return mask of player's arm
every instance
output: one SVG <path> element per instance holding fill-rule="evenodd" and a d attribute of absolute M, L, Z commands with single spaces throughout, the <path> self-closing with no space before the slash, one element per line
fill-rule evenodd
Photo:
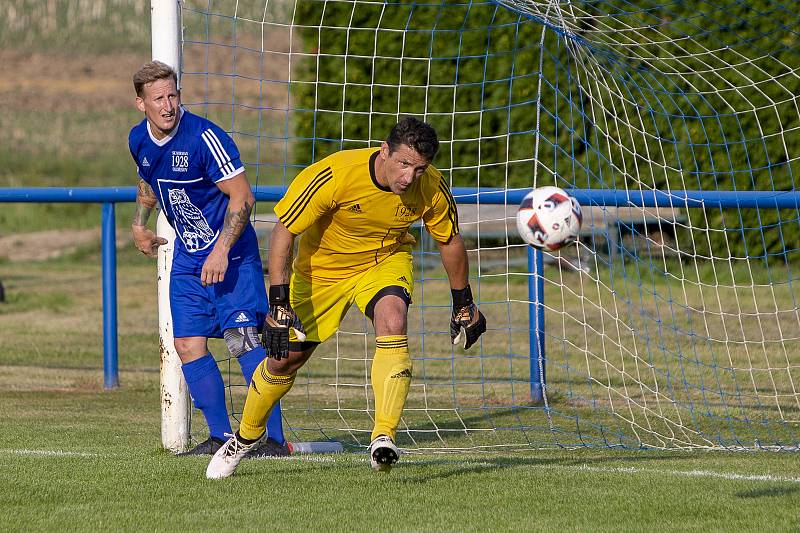
<path fill-rule="evenodd" d="M 453 308 L 450 327 L 451 333 L 451 339 L 454 345 L 460 345 L 466 349 L 473 345 L 486 330 L 486 319 L 474 303 L 471 288 L 468 282 L 469 269 L 467 252 L 461 234 L 454 234 L 446 243 L 438 242 L 441 259 L 450 283 Z"/>
<path fill-rule="evenodd" d="M 289 286 L 295 236 L 279 220 L 271 232 L 269 249 L 268 264 L 270 280 L 269 293 L 269 301 L 270 309 L 265 321 L 262 342 L 268 356 L 278 359 L 288 357 L 289 327 L 293 328 L 296 336 L 302 342 L 305 338 L 304 328 L 291 306 L 289 296 Z"/>
<path fill-rule="evenodd" d="M 289 284 L 291 273 L 291 265 L 293 258 L 293 251 L 295 235 L 288 230 L 279 220 L 271 233 L 269 250 L 268 263 L 270 282 L 270 286 L 285 285 Z"/>
<path fill-rule="evenodd" d="M 251 188 L 244 172 L 234 177 L 217 183 L 218 188 L 230 199 L 224 219 L 223 227 L 212 251 L 204 263 L 201 273 L 201 284 L 207 285 L 223 281 L 228 265 L 228 255 L 232 247 L 237 241 L 248 224 L 255 201 Z"/>
<path fill-rule="evenodd" d="M 139 180 L 137 191 L 135 212 L 132 224 L 132 232 L 135 246 L 140 251 L 146 255 L 153 258 L 157 257 L 157 247 L 168 242 L 165 238 L 159 237 L 152 231 L 147 228 L 147 222 L 153 209 L 157 207 L 157 199 L 150 185 L 142 179 Z"/>
<path fill-rule="evenodd" d="M 268 262 L 270 284 L 268 293 L 270 309 L 265 321 L 262 339 L 268 357 L 279 359 L 288 356 L 289 328 L 293 329 L 298 340 L 302 342 L 306 339 L 303 325 L 292 308 L 289 295 L 292 258 L 295 236 L 301 234 L 333 206 L 334 183 L 333 171 L 327 158 L 305 168 L 291 183 L 282 199 L 274 206 L 278 220 L 271 234 Z"/>
<path fill-rule="evenodd" d="M 468 285 L 468 272 L 469 270 L 467 252 L 462 238 L 460 234 L 456 234 L 446 243 L 437 242 L 442 262 L 448 277 L 451 289 L 462 289 Z"/>
<path fill-rule="evenodd" d="M 466 349 L 473 345 L 486 330 L 486 320 L 475 304 L 468 281 L 469 268 L 467 252 L 458 228 L 458 215 L 457 206 L 447 183 L 441 174 L 437 174 L 439 179 L 435 181 L 437 189 L 432 198 L 432 207 L 422 215 L 427 229 L 437 242 L 442 262 L 450 283 L 453 308 L 450 325 L 451 339 L 454 345 L 460 345 Z"/>

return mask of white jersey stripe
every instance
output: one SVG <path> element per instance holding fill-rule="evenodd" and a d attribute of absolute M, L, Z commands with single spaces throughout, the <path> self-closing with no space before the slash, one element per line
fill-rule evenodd
<path fill-rule="evenodd" d="M 236 170 L 233 164 L 229 155 L 225 150 L 221 142 L 213 130 L 208 130 L 211 137 L 217 145 L 224 155 L 224 160 L 228 162 L 223 169 L 224 174 L 227 175 Z"/>
<path fill-rule="evenodd" d="M 213 141 L 218 147 L 223 156 L 222 159 L 227 162 L 224 167 L 222 167 L 223 174 L 226 175 L 235 170 L 232 164 L 230 156 L 229 156 L 213 130 L 207 130 L 210 137 Z"/>
<path fill-rule="evenodd" d="M 215 157 L 222 173 L 225 175 L 229 174 L 235 170 L 230 160 L 230 158 L 218 138 L 213 131 L 209 129 L 201 134 L 212 152 L 215 153 Z"/>
<path fill-rule="evenodd" d="M 211 131 L 206 129 L 201 135 L 211 153 L 212 153 L 217 164 L 220 169 L 224 166 L 216 147 L 207 134 Z"/>

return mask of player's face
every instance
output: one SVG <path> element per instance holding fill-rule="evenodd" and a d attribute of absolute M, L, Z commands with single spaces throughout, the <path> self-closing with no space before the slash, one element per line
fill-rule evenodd
<path fill-rule="evenodd" d="M 143 96 L 136 98 L 137 108 L 144 113 L 156 138 L 162 138 L 168 135 L 175 126 L 177 122 L 180 103 L 180 92 L 172 78 L 158 80 L 145 85 L 143 89 Z"/>
<path fill-rule="evenodd" d="M 410 185 L 420 178 L 431 162 L 405 144 L 401 144 L 395 151 L 390 153 L 388 144 L 384 142 L 381 147 L 380 156 L 383 160 L 382 171 L 383 182 L 381 176 L 377 176 L 379 182 L 396 194 L 403 194 Z"/>

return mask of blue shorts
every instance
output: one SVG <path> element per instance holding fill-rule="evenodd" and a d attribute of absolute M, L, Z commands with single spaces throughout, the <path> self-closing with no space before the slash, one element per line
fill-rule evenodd
<path fill-rule="evenodd" d="M 200 336 L 204 337 L 223 338 L 224 329 L 253 326 L 261 330 L 268 308 L 264 278 L 260 260 L 257 256 L 241 262 L 230 262 L 223 282 L 203 287 L 200 281 L 201 265 L 191 268 L 182 267 L 174 263 L 170 279 L 170 301 L 173 326 L 173 334 L 175 338 Z"/>

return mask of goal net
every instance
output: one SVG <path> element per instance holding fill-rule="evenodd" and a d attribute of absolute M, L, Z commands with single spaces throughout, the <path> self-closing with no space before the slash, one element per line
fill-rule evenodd
<path fill-rule="evenodd" d="M 189 109 L 210 118 L 233 134 L 251 181 L 263 192 L 288 184 L 303 167 L 339 149 L 378 146 L 401 115 L 412 114 L 435 126 L 443 145 L 434 162 L 450 182 L 459 205 L 461 230 L 468 246 L 473 290 L 490 328 L 469 352 L 452 348 L 449 337 L 450 295 L 435 245 L 421 230 L 415 255 L 415 300 L 409 316 L 409 339 L 415 374 L 398 437 L 400 446 L 417 449 L 553 446 L 606 446 L 676 448 L 797 448 L 800 417 L 799 217 L 796 175 L 800 170 L 798 16 L 793 5 L 770 0 L 705 2 L 387 1 L 315 0 L 204 1 L 182 1 L 182 98 Z M 335 336 L 319 347 L 283 401 L 284 428 L 290 440 L 336 439 L 351 447 L 368 444 L 374 413 L 369 374 L 374 346 L 372 326 L 354 308 Z M 514 217 L 519 199 L 531 186 L 556 185 L 572 192 L 584 207 L 581 241 L 558 253 L 535 255 L 516 235 Z M 271 202 L 260 197 L 255 218 L 264 257 L 274 218 Z M 233 413 L 240 413 L 245 391 L 234 362 L 229 373 Z"/>

